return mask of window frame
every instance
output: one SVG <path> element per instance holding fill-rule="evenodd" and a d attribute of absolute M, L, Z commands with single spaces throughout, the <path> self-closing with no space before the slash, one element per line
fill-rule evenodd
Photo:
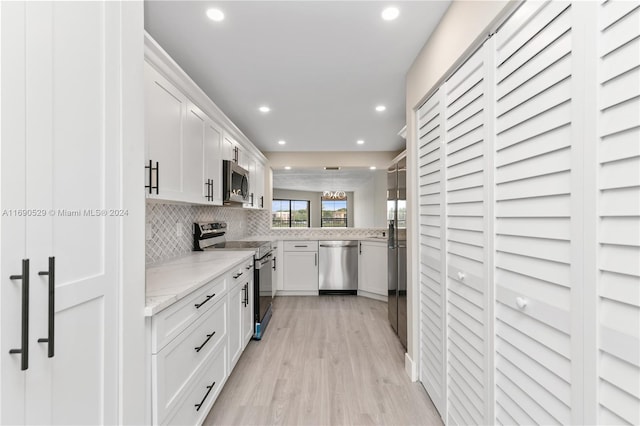
<path fill-rule="evenodd" d="M 304 228 L 302 227 L 292 227 L 293 212 L 292 209 L 292 202 L 302 202 L 306 203 L 307 207 L 306 206 L 307 214 L 307 228 L 311 228 L 311 201 L 309 200 L 284 199 L 279 198 L 274 198 L 272 201 L 272 215 L 274 214 L 273 207 L 273 202 L 279 201 L 280 202 L 288 202 L 289 206 L 289 222 L 288 226 L 280 226 L 274 227 L 277 228 L 288 228 L 292 229 L 299 228 Z M 272 217 L 271 224 L 271 228 L 274 228 L 273 221 L 273 216 Z"/>

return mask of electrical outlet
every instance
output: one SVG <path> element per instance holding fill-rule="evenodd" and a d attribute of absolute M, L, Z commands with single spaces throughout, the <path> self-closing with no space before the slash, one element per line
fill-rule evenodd
<path fill-rule="evenodd" d="M 183 227 L 181 222 L 177 222 L 176 225 L 176 234 L 179 238 L 180 237 L 183 235 Z"/>
<path fill-rule="evenodd" d="M 145 237 L 147 241 L 152 240 L 153 238 L 153 232 L 151 223 L 147 222 L 145 228 Z"/>

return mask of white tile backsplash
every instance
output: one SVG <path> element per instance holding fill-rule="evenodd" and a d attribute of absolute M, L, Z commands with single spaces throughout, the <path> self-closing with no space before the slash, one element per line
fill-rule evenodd
<path fill-rule="evenodd" d="M 258 237 L 271 237 L 279 239 L 294 238 L 365 238 L 382 236 L 387 228 L 271 228 L 271 213 L 267 210 L 254 210 L 232 207 L 222 207 L 176 204 L 162 204 L 154 202 L 146 202 L 146 221 L 151 229 L 151 238 L 146 241 L 146 263 L 151 264 L 174 258 L 192 251 L 193 247 L 193 223 L 214 220 L 227 222 L 228 226 L 226 236 L 228 240 L 237 240 L 254 236 Z M 181 230 L 182 235 L 178 236 L 178 226 Z"/>

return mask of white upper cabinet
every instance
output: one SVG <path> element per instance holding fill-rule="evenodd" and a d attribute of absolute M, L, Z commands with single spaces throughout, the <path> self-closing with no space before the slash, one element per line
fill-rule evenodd
<path fill-rule="evenodd" d="M 152 198 L 170 199 L 182 201 L 185 197 L 183 193 L 183 163 L 184 140 L 183 130 L 187 113 L 187 98 L 173 85 L 149 64 L 145 62 L 145 142 L 146 164 L 145 181 L 147 197 Z"/>
<path fill-rule="evenodd" d="M 145 89 L 145 193 L 147 198 L 188 203 L 222 205 L 223 201 L 222 160 L 233 161 L 250 172 L 250 194 L 253 193 L 253 203 L 249 202 L 244 207 L 259 208 L 264 195 L 264 158 L 218 108 L 150 37 L 146 34 Z"/>
<path fill-rule="evenodd" d="M 204 135 L 204 180 L 208 182 L 205 192 L 205 197 L 210 193 L 208 201 L 216 205 L 222 205 L 223 200 L 222 197 L 222 129 L 215 123 L 211 120 L 207 120 L 204 125 L 205 126 Z"/>

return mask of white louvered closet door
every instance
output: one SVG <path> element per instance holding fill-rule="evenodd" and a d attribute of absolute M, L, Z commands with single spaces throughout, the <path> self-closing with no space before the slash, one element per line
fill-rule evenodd
<path fill-rule="evenodd" d="M 450 78 L 445 85 L 446 196 L 447 302 L 447 380 L 448 410 L 447 423 L 451 425 L 491 424 L 489 417 L 488 399 L 492 393 L 489 384 L 491 370 L 487 364 L 490 340 L 488 325 L 489 321 L 488 281 L 486 267 L 488 263 L 486 246 L 487 234 L 486 200 L 487 196 L 485 185 L 487 139 L 485 122 L 488 99 L 487 95 L 485 58 L 487 53 L 484 46 L 468 59 Z"/>
<path fill-rule="evenodd" d="M 572 312 L 580 315 L 581 307 L 574 304 L 574 291 L 581 291 L 573 253 L 581 249 L 574 240 L 582 209 L 576 209 L 575 191 L 574 148 L 583 141 L 573 142 L 573 70 L 577 68 L 572 50 L 572 9 L 569 3 L 531 1 L 524 4 L 496 35 L 496 59 L 495 246 L 496 335 L 495 342 L 496 421 L 500 424 L 580 424 L 580 415 L 572 412 L 572 400 L 582 393 L 581 379 L 575 374 L 581 367 L 572 339 L 578 341 L 583 337 L 572 333 Z"/>
<path fill-rule="evenodd" d="M 609 1 L 598 5 L 598 80 L 599 86 L 598 103 L 597 174 L 596 217 L 597 264 L 596 277 L 598 333 L 597 344 L 597 423 L 640 425 L 640 30 L 640 2 Z"/>
<path fill-rule="evenodd" d="M 443 117 L 440 89 L 418 110 L 418 125 L 419 209 L 420 238 L 420 380 L 443 418 L 446 416 L 445 353 L 445 290 L 444 207 L 443 133 Z"/>

